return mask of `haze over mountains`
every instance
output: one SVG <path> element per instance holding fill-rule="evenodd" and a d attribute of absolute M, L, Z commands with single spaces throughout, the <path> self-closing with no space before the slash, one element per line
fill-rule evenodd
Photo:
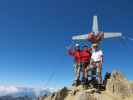
<path fill-rule="evenodd" d="M 0 100 L 9 100 L 7 99 L 12 100 L 35 100 L 40 96 L 47 95 L 52 94 L 50 93 L 54 90 L 50 89 L 36 88 L 20 87 L 12 86 L 0 86 Z"/>

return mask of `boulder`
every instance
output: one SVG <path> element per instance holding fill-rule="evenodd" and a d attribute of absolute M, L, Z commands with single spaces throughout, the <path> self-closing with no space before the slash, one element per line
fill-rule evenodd
<path fill-rule="evenodd" d="M 113 71 L 112 75 L 110 79 L 108 79 L 106 87 L 106 90 L 110 92 L 115 95 L 118 95 L 124 98 L 127 97 L 131 96 L 133 93 L 132 88 L 133 88 L 130 82 L 123 76 L 121 72 L 117 71 Z"/>

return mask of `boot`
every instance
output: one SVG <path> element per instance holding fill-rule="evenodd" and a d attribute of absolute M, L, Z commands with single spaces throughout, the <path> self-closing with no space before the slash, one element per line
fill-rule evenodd
<path fill-rule="evenodd" d="M 96 93 L 99 93 L 100 95 L 101 91 L 101 84 L 98 84 L 96 91 Z"/>
<path fill-rule="evenodd" d="M 85 84 L 88 85 L 89 81 L 88 82 L 88 78 L 85 79 Z"/>
<path fill-rule="evenodd" d="M 78 80 L 75 80 L 72 85 L 73 86 L 77 86 L 81 84 L 81 82 L 78 78 Z"/>
<path fill-rule="evenodd" d="M 81 82 L 83 86 L 85 83 L 85 79 L 86 78 L 82 77 L 82 81 Z"/>

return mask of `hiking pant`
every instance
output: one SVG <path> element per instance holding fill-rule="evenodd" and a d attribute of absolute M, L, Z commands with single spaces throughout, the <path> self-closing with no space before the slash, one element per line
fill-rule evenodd
<path fill-rule="evenodd" d="M 81 63 L 83 75 L 82 77 L 86 79 L 88 79 L 88 68 L 89 70 L 88 66 L 89 68 L 89 63 L 87 62 L 83 62 Z"/>
<path fill-rule="evenodd" d="M 96 70 L 98 77 L 98 83 L 101 84 L 102 84 L 102 62 L 100 61 L 96 62 L 93 62 L 92 64 L 94 69 L 93 72 L 91 73 L 94 74 L 95 74 L 95 70 L 94 72 L 95 69 Z"/>
<path fill-rule="evenodd" d="M 79 80 L 80 78 L 80 76 L 81 64 L 79 64 L 75 63 L 74 66 L 75 78 L 75 80 Z"/>

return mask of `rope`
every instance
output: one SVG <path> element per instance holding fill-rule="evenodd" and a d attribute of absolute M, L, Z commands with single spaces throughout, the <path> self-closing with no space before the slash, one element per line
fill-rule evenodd
<path fill-rule="evenodd" d="M 121 42 L 123 46 L 127 48 L 128 48 L 127 41 L 126 42 L 126 37 L 122 36 L 124 37 L 120 38 L 120 44 Z"/>
<path fill-rule="evenodd" d="M 126 47 L 127 50 L 132 51 L 133 49 L 133 48 L 130 48 L 127 42 L 129 42 L 127 40 L 133 41 L 133 38 L 129 37 L 122 36 L 120 39 L 120 41 L 124 47 Z"/>
<path fill-rule="evenodd" d="M 132 41 L 133 41 L 133 38 L 131 37 L 122 36 L 122 39 L 124 39 L 127 40 L 125 39 Z"/>
<path fill-rule="evenodd" d="M 126 39 L 133 41 L 133 38 L 129 38 L 129 37 Z"/>

